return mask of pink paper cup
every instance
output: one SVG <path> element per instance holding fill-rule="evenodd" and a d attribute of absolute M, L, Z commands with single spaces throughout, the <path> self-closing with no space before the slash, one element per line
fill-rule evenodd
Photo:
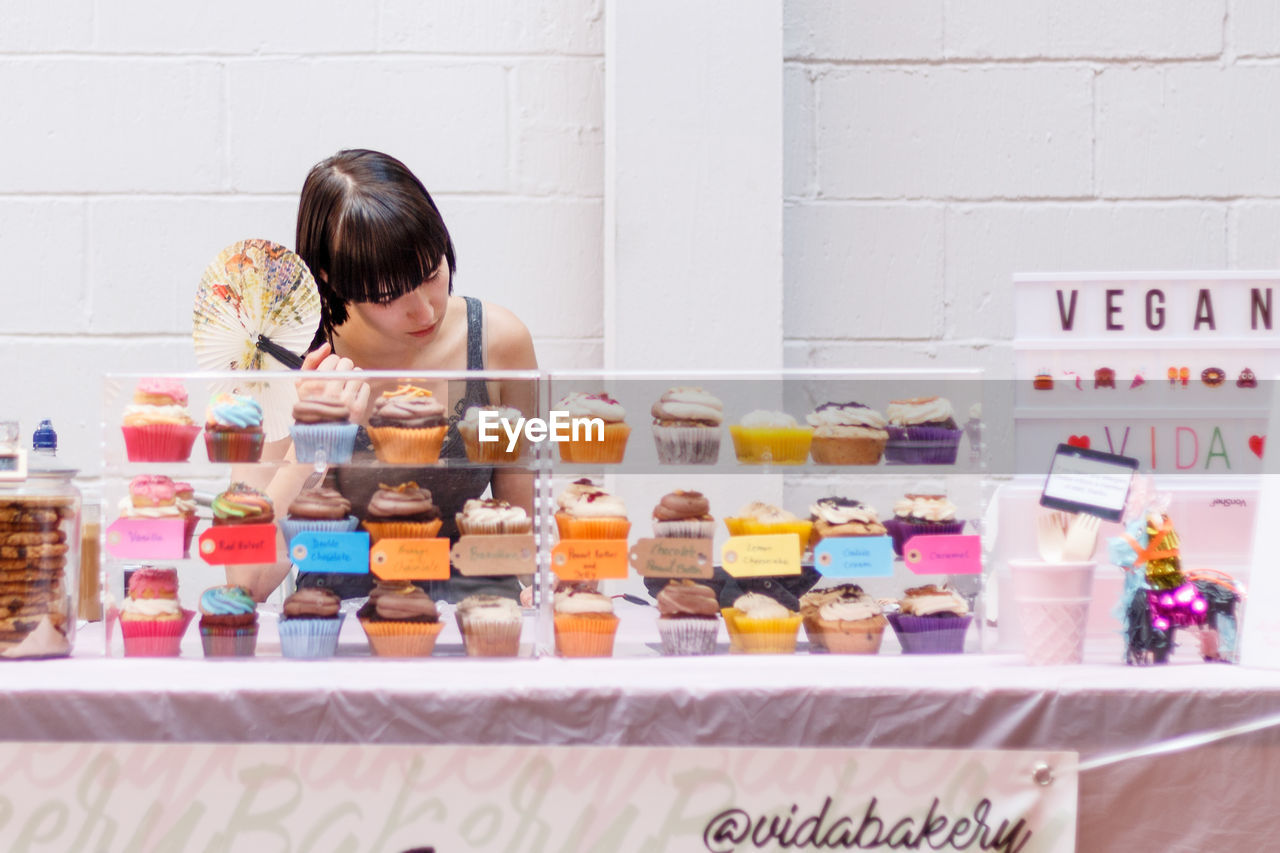
<path fill-rule="evenodd" d="M 1096 562 L 1049 563 L 1031 560 L 1009 560 L 1016 607 L 1023 630 L 1024 650 L 1028 663 L 1035 665 L 1055 665 L 1082 663 Z"/>

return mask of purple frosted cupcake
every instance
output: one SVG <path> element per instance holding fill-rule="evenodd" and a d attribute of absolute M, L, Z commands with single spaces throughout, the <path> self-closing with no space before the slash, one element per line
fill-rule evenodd
<path fill-rule="evenodd" d="M 336 651 L 338 638 L 343 618 L 340 608 L 341 602 L 339 596 L 329 589 L 318 587 L 300 588 L 284 602 L 282 616 L 278 624 L 282 655 L 287 658 L 302 659 L 320 659 L 333 657 Z"/>
<path fill-rule="evenodd" d="M 658 628 L 664 655 L 673 656 L 704 655 L 715 654 L 720 610 L 716 594 L 710 587 L 687 579 L 673 579 L 658 593 L 657 600 L 659 612 Z"/>
<path fill-rule="evenodd" d="M 959 444 L 963 431 L 956 425 L 951 404 L 947 399 L 934 396 L 891 401 L 887 409 L 889 439 L 885 448 L 885 461 L 890 464 L 929 464 L 950 465 L 955 463 Z"/>
<path fill-rule="evenodd" d="M 950 535 L 962 533 L 964 521 L 956 518 L 956 508 L 940 490 L 918 488 L 914 493 L 909 493 L 894 504 L 894 517 L 885 522 L 885 526 L 892 539 L 894 553 L 902 557 L 905 542 L 915 536 L 928 535 Z"/>
<path fill-rule="evenodd" d="M 964 598 L 950 588 L 929 585 L 905 590 L 905 597 L 898 604 L 900 613 L 885 613 L 901 645 L 904 654 L 955 654 L 964 652 L 965 633 L 973 617 Z"/>

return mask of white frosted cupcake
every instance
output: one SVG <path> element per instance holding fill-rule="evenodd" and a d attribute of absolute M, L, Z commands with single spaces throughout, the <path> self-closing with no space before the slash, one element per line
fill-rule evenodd
<path fill-rule="evenodd" d="M 523 508 L 512 505 L 505 501 L 496 499 L 470 499 L 464 504 L 463 511 L 455 516 L 456 524 L 460 535 L 487 535 L 526 534 L 532 531 L 532 521 Z"/>
<path fill-rule="evenodd" d="M 522 624 L 522 617 L 519 605 L 514 599 L 493 595 L 477 594 L 466 597 L 457 605 L 455 616 L 468 656 L 495 657 L 513 657 L 518 655 Z"/>
<path fill-rule="evenodd" d="M 715 464 L 718 459 L 721 437 L 720 427 L 723 420 L 723 404 L 719 399 L 700 388 L 680 386 L 668 389 L 651 408 L 653 420 L 652 429 L 660 464 Z"/>

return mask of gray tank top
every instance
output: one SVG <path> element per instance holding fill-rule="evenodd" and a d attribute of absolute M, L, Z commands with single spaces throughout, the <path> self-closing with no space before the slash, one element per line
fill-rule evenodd
<path fill-rule="evenodd" d="M 465 447 L 456 426 L 468 407 L 490 405 L 487 383 L 481 379 L 467 379 L 463 396 L 454 403 L 441 453 L 442 465 L 422 468 L 370 465 L 376 458 L 367 432 L 362 426 L 357 434 L 353 461 L 361 464 L 336 466 L 330 475 L 336 482 L 336 487 L 352 504 L 352 512 L 363 520 L 368 503 L 381 484 L 393 486 L 412 480 L 431 493 L 433 502 L 441 511 L 443 525 L 439 535 L 454 541 L 458 539 L 455 517 L 467 500 L 480 497 L 491 484 L 494 470 L 490 467 L 453 466 L 449 460 L 466 460 Z M 449 581 L 420 582 L 433 599 L 454 601 L 479 591 L 516 597 L 520 589 L 513 578 L 497 579 L 465 578 L 454 570 Z M 346 599 L 368 595 L 375 579 L 370 575 L 299 573 L 298 586 L 327 586 Z M 477 299 L 464 296 L 467 312 L 467 371 L 482 371 L 484 367 L 482 303 Z"/>

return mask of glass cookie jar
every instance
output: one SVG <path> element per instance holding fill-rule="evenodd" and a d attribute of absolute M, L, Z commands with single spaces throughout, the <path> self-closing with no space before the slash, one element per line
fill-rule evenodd
<path fill-rule="evenodd" d="M 0 658 L 43 658 L 69 655 L 74 641 L 81 534 L 81 496 L 72 479 L 79 471 L 58 466 L 56 459 L 32 457 L 27 465 L 20 451 L 5 439 L 5 424 L 0 424 Z"/>

